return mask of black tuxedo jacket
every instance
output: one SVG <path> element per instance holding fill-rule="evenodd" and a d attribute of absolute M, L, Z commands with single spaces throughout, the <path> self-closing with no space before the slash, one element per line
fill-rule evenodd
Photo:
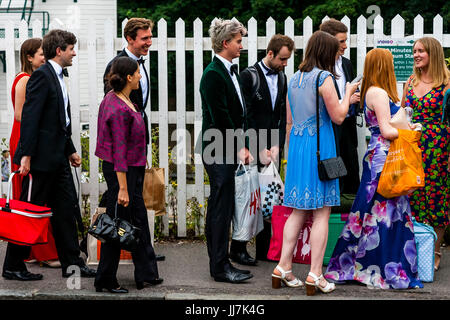
<path fill-rule="evenodd" d="M 31 170 L 43 171 L 46 172 L 55 171 L 63 165 L 67 164 L 68 156 L 76 152 L 75 148 L 71 139 L 71 123 L 66 127 L 66 122 L 64 102 L 62 90 L 57 76 L 51 64 L 48 62 L 33 72 L 27 84 L 26 91 L 26 97 L 22 113 L 20 136 L 18 147 L 13 160 L 15 163 L 20 165 L 20 161 L 23 156 L 31 156 Z M 70 119 L 70 101 L 68 107 L 68 114 Z"/>
<path fill-rule="evenodd" d="M 348 172 L 347 176 L 340 179 L 340 185 L 341 193 L 347 193 L 356 194 L 360 183 L 359 176 L 359 163 L 357 151 L 358 140 L 357 135 L 356 120 L 356 116 L 351 116 L 346 118 L 340 126 L 335 126 L 335 132 L 337 140 L 337 144 L 339 147 L 339 152 L 343 160 Z M 342 58 L 342 65 L 346 82 L 351 82 L 354 78 L 353 67 L 351 61 L 343 56 Z"/>
<path fill-rule="evenodd" d="M 248 127 L 247 122 L 245 102 L 243 107 L 228 71 L 222 62 L 215 56 L 212 61 L 205 69 L 200 84 L 200 91 L 202 103 L 202 138 L 208 129 L 217 129 L 222 133 L 224 146 L 223 155 L 226 155 L 226 129 L 232 129 L 234 130 L 241 129 L 245 131 Z M 212 142 L 202 139 L 202 151 Z M 241 136 L 237 139 L 244 139 L 245 137 Z M 241 77 L 237 76 L 239 82 Z"/>
<path fill-rule="evenodd" d="M 267 129 L 267 141 L 260 141 L 258 133 L 258 150 L 268 149 L 275 145 L 279 145 L 280 149 L 280 156 L 284 146 L 286 133 L 286 106 L 287 84 L 286 76 L 283 71 L 278 73 L 278 91 L 274 109 L 272 109 L 272 102 L 270 92 L 265 75 L 258 62 L 254 66 L 258 72 L 260 85 L 256 93 L 252 93 L 252 78 L 249 70 L 246 69 L 240 73 L 242 86 L 247 107 L 247 111 L 249 127 L 254 129 L 258 132 L 261 129 Z M 278 141 L 272 141 L 271 136 L 271 129 L 279 129 Z"/>
<path fill-rule="evenodd" d="M 138 108 L 141 112 L 143 116 L 145 124 L 146 130 L 146 141 L 149 145 L 149 141 L 148 118 L 146 112 L 145 114 L 145 109 L 149 95 L 150 91 L 150 83 L 149 79 L 148 74 L 143 64 L 141 64 L 139 68 L 144 68 L 146 79 L 148 85 L 148 89 L 146 97 L 144 102 L 141 86 L 136 90 L 132 90 L 130 94 L 130 99 L 133 103 L 137 105 Z M 107 76 L 109 73 L 113 62 L 116 58 L 125 56 L 128 57 L 128 56 L 124 48 L 112 61 L 110 61 L 107 66 L 103 77 L 104 87 L 104 94 L 108 93 L 112 89 L 109 85 L 107 80 Z"/>

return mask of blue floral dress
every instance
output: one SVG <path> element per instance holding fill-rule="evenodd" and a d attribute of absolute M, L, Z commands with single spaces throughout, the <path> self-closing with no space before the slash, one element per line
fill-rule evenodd
<path fill-rule="evenodd" d="M 285 186 L 284 206 L 305 210 L 312 210 L 326 206 L 340 206 L 339 183 L 338 179 L 327 181 L 321 181 L 318 175 L 317 146 L 316 92 L 316 80 L 320 87 L 331 73 L 324 71 L 318 80 L 319 69 L 315 68 L 309 72 L 304 72 L 303 79 L 301 77 L 301 72 L 297 71 L 289 82 L 288 91 L 288 97 L 293 120 L 293 126 L 290 133 Z M 331 119 L 323 102 L 323 98 L 319 96 L 320 159 L 320 160 L 336 157 L 336 148 L 334 134 Z"/>
<path fill-rule="evenodd" d="M 329 263 L 325 276 L 328 280 L 336 282 L 354 280 L 375 288 L 390 289 L 402 289 L 418 287 L 423 288 L 418 276 L 417 255 L 409 200 L 407 196 L 386 199 L 376 192 L 380 175 L 385 162 L 389 147 L 391 142 L 383 138 L 380 132 L 375 112 L 369 109 L 365 105 L 364 109 L 366 122 L 371 133 L 371 138 L 363 162 L 363 172 L 360 186 L 347 221 L 339 238 Z M 400 108 L 391 101 L 390 106 L 391 117 Z"/>

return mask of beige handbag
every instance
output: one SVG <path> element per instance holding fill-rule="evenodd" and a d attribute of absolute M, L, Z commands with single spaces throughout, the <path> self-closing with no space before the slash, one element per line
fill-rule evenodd
<path fill-rule="evenodd" d="M 407 116 L 407 112 L 405 108 L 404 107 L 400 107 L 400 108 L 397 112 L 391 119 L 388 123 L 393 127 L 397 129 L 410 130 L 412 130 L 411 129 L 408 123 Z"/>
<path fill-rule="evenodd" d="M 166 214 L 165 191 L 165 177 L 164 168 L 146 168 L 145 173 L 143 189 L 143 196 L 145 204 L 147 210 L 155 210 L 155 216 L 161 216 Z"/>

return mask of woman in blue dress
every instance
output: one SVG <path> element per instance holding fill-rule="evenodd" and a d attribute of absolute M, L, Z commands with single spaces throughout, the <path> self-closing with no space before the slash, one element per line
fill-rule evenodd
<path fill-rule="evenodd" d="M 349 216 L 334 250 L 325 275 L 328 280 L 338 282 L 351 280 L 360 282 L 374 288 L 392 289 L 404 289 L 418 287 L 423 287 L 418 277 L 417 266 L 417 255 L 410 207 L 408 196 L 403 196 L 387 199 L 376 192 L 380 175 L 383 168 L 391 141 L 398 137 L 398 130 L 389 125 L 389 120 L 400 108 L 394 103 L 399 101 L 396 86 L 392 54 L 388 50 L 378 48 L 370 51 L 367 55 L 365 60 L 361 98 L 361 102 L 364 107 L 365 119 L 371 133 L 371 138 L 363 162 L 363 172 L 360 186 Z"/>
<path fill-rule="evenodd" d="M 311 269 L 305 282 L 308 296 L 314 294 L 317 288 L 324 292 L 330 292 L 334 290 L 334 284 L 327 282 L 322 275 L 323 260 L 328 234 L 328 222 L 332 205 L 337 207 L 340 203 L 339 183 L 337 179 L 329 181 L 321 181 L 318 175 L 317 154 L 316 97 L 316 81 L 319 85 L 319 102 L 320 156 L 321 160 L 336 157 L 336 148 L 332 122 L 339 124 L 344 120 L 348 111 L 350 98 L 355 91 L 359 83 L 347 85 L 345 98 L 340 102 L 333 81 L 335 63 L 339 47 L 339 43 L 336 38 L 322 31 L 317 31 L 311 36 L 306 49 L 304 61 L 300 64 L 299 69 L 290 81 L 288 88 L 287 119 L 287 133 L 288 155 L 285 189 L 284 206 L 290 207 L 294 209 L 285 224 L 283 235 L 283 243 L 281 257 L 279 263 L 272 273 L 272 288 L 280 288 L 281 282 L 290 287 L 300 287 L 304 284 L 292 274 L 292 262 L 293 252 L 303 225 L 308 215 L 313 214 L 313 222 L 310 239 L 311 247 Z"/>

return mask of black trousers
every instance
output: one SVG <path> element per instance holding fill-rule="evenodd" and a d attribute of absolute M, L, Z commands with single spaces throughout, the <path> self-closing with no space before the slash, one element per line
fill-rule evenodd
<path fill-rule="evenodd" d="M 77 222 L 80 215 L 76 191 L 69 162 L 55 171 L 50 172 L 46 172 L 31 170 L 32 180 L 31 203 L 38 205 L 50 207 L 53 214 L 50 221 L 51 221 L 55 243 L 59 259 L 61 263 L 63 274 L 70 265 L 84 266 L 85 264 L 80 255 L 80 248 L 78 240 L 78 233 Z M 28 258 L 31 250 L 31 246 L 24 246 L 8 243 L 3 269 L 11 271 L 21 271 L 26 270 L 24 260 Z M 21 197 L 22 202 L 26 200 L 28 196 L 29 176 L 26 176 L 23 181 Z"/>
<path fill-rule="evenodd" d="M 135 267 L 134 276 L 136 282 L 147 282 L 159 278 L 155 253 L 151 244 L 151 240 L 147 216 L 147 212 L 142 194 L 145 171 L 145 167 L 128 167 L 127 178 L 127 183 L 128 193 L 130 201 L 128 207 L 117 206 L 117 216 L 130 222 L 141 229 L 140 240 L 138 247 L 135 251 L 131 252 L 133 262 Z M 118 244 L 112 243 L 103 243 L 101 246 L 101 252 L 100 259 L 95 280 L 95 287 L 116 288 L 119 286 L 116 276 L 119 264 L 121 248 Z M 119 189 L 119 184 L 113 163 L 103 161 L 103 173 L 108 187 L 107 208 L 106 213 L 114 218 Z"/>
<path fill-rule="evenodd" d="M 210 273 L 213 277 L 223 272 L 225 265 L 230 264 L 228 253 L 230 228 L 232 218 L 235 211 L 235 202 L 234 198 L 235 182 L 235 171 L 238 165 L 232 164 L 208 164 L 204 163 L 205 168 L 209 177 L 210 185 L 210 195 L 208 199 L 205 233 L 207 241 L 207 246 L 209 258 L 210 269 Z"/>

